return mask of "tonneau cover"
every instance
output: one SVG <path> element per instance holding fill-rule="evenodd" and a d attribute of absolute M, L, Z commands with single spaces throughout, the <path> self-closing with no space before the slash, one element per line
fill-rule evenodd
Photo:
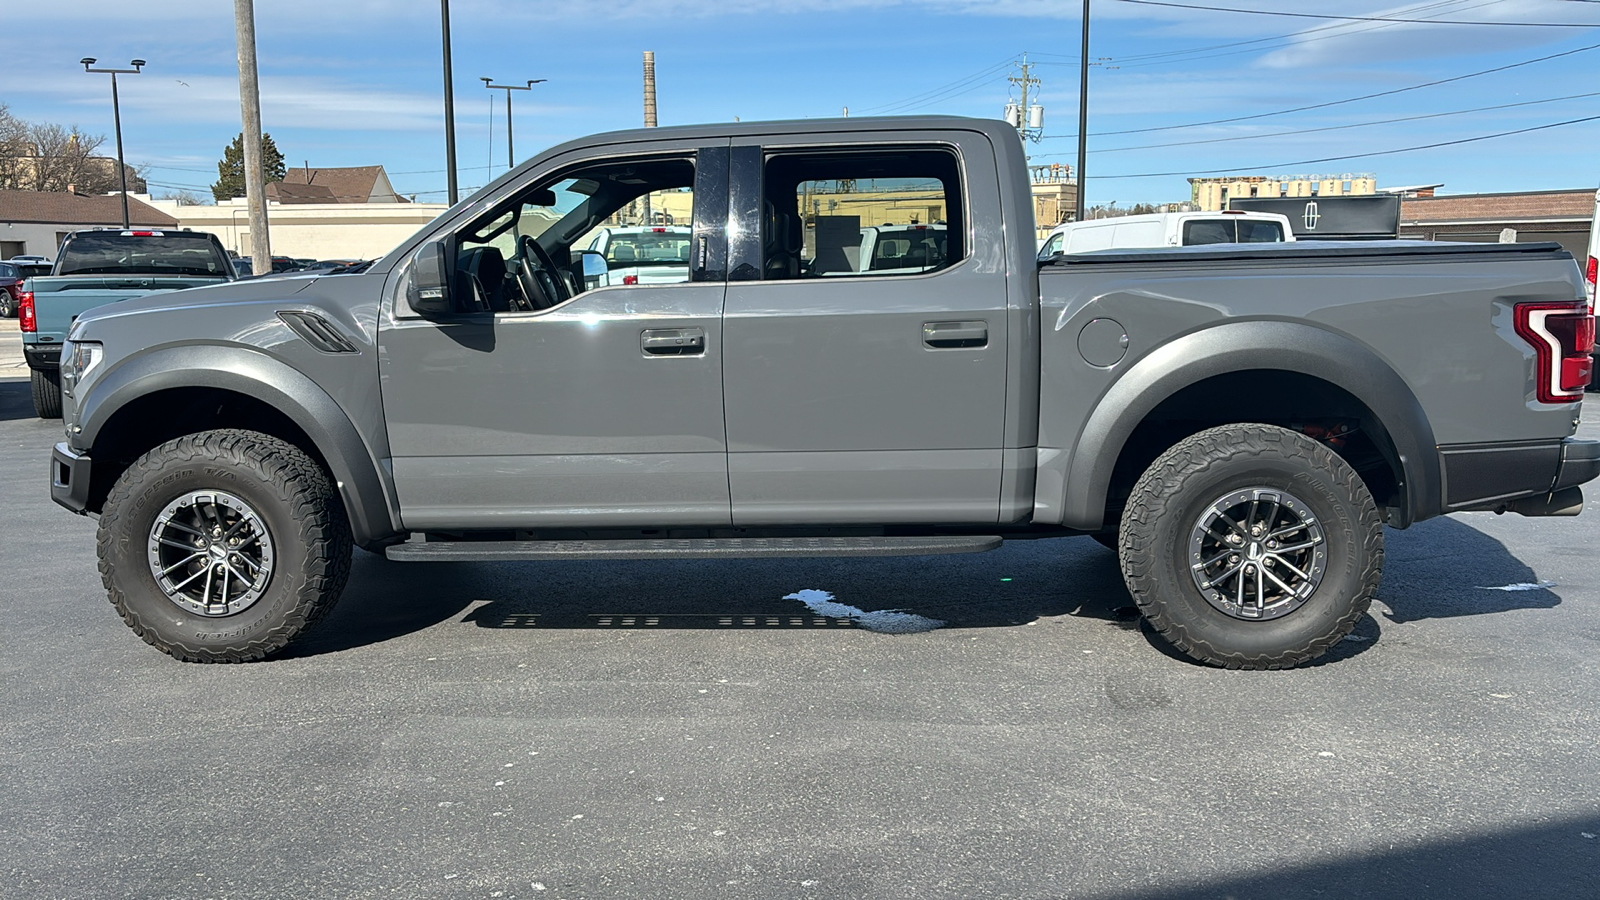
<path fill-rule="evenodd" d="M 1244 260 L 1275 261 L 1348 257 L 1372 258 L 1485 254 L 1521 254 L 1571 259 L 1571 254 L 1556 242 L 1506 243 L 1479 243 L 1406 240 L 1364 241 L 1303 241 L 1250 244 L 1218 244 L 1178 247 L 1112 249 L 1072 254 L 1056 254 L 1042 261 L 1044 266 L 1065 265 L 1069 266 L 1126 263 L 1189 263 L 1209 261 Z"/>

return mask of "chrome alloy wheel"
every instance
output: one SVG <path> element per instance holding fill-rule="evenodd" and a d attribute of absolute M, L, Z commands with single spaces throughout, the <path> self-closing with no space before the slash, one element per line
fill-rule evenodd
<path fill-rule="evenodd" d="M 1263 486 L 1233 491 L 1210 504 L 1197 518 L 1190 533 L 1189 556 L 1191 574 L 1199 591 L 1214 607 L 1232 617 L 1249 620 L 1269 620 L 1289 614 L 1305 603 L 1319 586 L 1327 567 L 1327 547 L 1319 520 L 1301 500 L 1284 491 Z"/>
<path fill-rule="evenodd" d="M 210 617 L 228 616 L 243 611 L 259 600 L 271 579 L 274 556 L 271 536 L 258 514 L 239 497 L 220 491 L 192 491 L 173 500 L 157 516 L 149 532 L 147 557 L 156 583 L 170 601 L 193 614 Z"/>

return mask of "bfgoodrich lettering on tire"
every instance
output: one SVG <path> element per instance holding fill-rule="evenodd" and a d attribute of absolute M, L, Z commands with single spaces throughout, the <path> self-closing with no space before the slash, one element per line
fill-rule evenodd
<path fill-rule="evenodd" d="M 278 438 L 241 430 L 219 430 L 181 437 L 149 451 L 121 475 L 106 501 L 98 532 L 100 570 L 111 601 L 130 627 L 148 643 L 180 660 L 199 662 L 241 662 L 261 659 L 279 650 L 322 618 L 336 602 L 348 577 L 352 540 L 344 508 L 327 474 L 302 451 Z"/>
<path fill-rule="evenodd" d="M 1134 487 L 1119 532 L 1119 557 L 1126 584 L 1147 620 L 1175 647 L 1198 661 L 1230 668 L 1285 668 L 1319 657 L 1347 634 L 1369 607 L 1380 578 L 1383 558 L 1382 526 L 1374 503 L 1362 479 L 1335 453 L 1301 433 L 1270 425 L 1232 425 L 1205 430 L 1175 445 L 1154 462 Z"/>

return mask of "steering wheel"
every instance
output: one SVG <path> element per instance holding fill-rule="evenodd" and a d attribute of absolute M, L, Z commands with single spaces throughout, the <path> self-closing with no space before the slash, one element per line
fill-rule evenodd
<path fill-rule="evenodd" d="M 522 263 L 518 272 L 519 285 L 534 309 L 547 309 L 572 298 L 573 292 L 547 252 L 530 236 L 523 235 L 518 242 L 518 250 Z"/>

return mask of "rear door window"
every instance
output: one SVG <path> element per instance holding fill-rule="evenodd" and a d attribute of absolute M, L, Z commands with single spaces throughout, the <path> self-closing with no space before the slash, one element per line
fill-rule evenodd
<path fill-rule="evenodd" d="M 1280 242 L 1285 239 L 1279 222 L 1231 217 L 1212 219 L 1190 219 L 1183 223 L 1182 244 L 1186 246 L 1226 243 Z"/>

